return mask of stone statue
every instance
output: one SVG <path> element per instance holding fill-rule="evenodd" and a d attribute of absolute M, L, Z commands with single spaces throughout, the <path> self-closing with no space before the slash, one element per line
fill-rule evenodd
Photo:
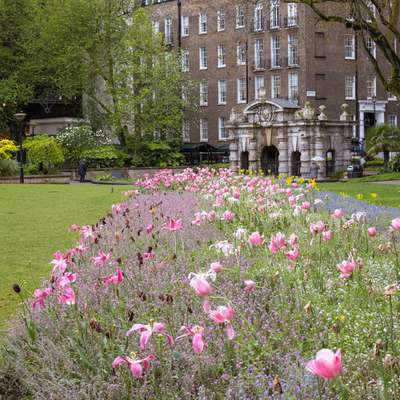
<path fill-rule="evenodd" d="M 318 116 L 318 120 L 320 121 L 324 121 L 328 120 L 328 118 L 326 114 L 325 115 L 326 106 L 324 105 L 320 105 L 318 108 L 320 112 L 320 114 Z"/>
<path fill-rule="evenodd" d="M 349 105 L 345 103 L 341 106 L 342 110 L 342 114 L 340 116 L 340 121 L 350 121 L 352 120 L 352 116 L 350 112 L 349 111 Z"/>

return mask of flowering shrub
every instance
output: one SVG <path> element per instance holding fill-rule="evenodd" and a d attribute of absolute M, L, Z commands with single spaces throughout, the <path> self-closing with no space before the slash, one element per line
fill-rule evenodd
<path fill-rule="evenodd" d="M 78 245 L 64 253 L 56 252 L 52 261 L 51 279 L 29 299 L 24 301 L 24 311 L 10 329 L 5 342 L 4 362 L 0 376 L 0 395 L 34 398 L 109 399 L 133 398 L 152 399 L 398 399 L 398 375 L 400 371 L 398 313 L 400 309 L 399 257 L 400 218 L 381 219 L 382 228 L 370 225 L 371 217 L 362 211 L 349 214 L 344 207 L 328 211 L 323 208 L 325 200 L 315 197 L 312 183 L 276 180 L 252 176 L 238 176 L 227 170 L 216 172 L 205 169 L 197 171 L 187 170 L 182 173 L 161 172 L 137 182 L 126 203 L 114 205 L 111 212 L 94 226 L 71 226 L 79 235 Z"/>
<path fill-rule="evenodd" d="M 57 136 L 57 140 L 62 146 L 65 152 L 64 153 L 66 160 L 76 163 L 82 157 L 82 153 L 87 150 L 92 150 L 95 148 L 111 144 L 111 139 L 103 130 L 93 131 L 89 125 L 80 125 L 76 126 L 68 127 L 61 131 Z"/>
<path fill-rule="evenodd" d="M 11 159 L 16 152 L 17 152 L 17 148 L 14 142 L 10 140 L 6 139 L 2 139 L 1 141 L 0 139 L 0 160 L 6 160 Z"/>

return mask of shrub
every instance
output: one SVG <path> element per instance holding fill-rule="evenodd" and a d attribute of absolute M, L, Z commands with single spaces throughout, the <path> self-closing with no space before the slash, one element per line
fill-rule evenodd
<path fill-rule="evenodd" d="M 19 167 L 19 165 L 17 161 L 8 159 L 0 159 L 0 176 L 13 176 L 17 174 Z"/>
<path fill-rule="evenodd" d="M 159 167 L 178 166 L 183 164 L 184 157 L 175 144 L 166 142 L 137 140 L 135 137 L 129 137 L 127 141 L 126 151 L 131 157 L 131 164 L 136 167 Z"/>
<path fill-rule="evenodd" d="M 108 146 L 97 147 L 92 149 L 86 150 L 81 153 L 81 157 L 87 161 L 88 166 L 93 167 L 107 168 L 108 167 L 123 167 L 126 163 L 129 156 L 123 152 L 117 149 L 113 146 L 110 145 Z"/>
<path fill-rule="evenodd" d="M 0 160 L 3 159 L 11 159 L 17 151 L 18 150 L 14 142 L 10 140 L 6 139 L 2 139 L 4 140 L 0 140 Z"/>
<path fill-rule="evenodd" d="M 364 168 L 375 167 L 383 167 L 384 165 L 384 160 L 381 158 L 376 158 L 373 160 L 368 161 L 364 164 Z"/>
<path fill-rule="evenodd" d="M 390 169 L 394 172 L 400 172 L 400 155 L 397 155 L 390 163 Z"/>
<path fill-rule="evenodd" d="M 27 156 L 30 163 L 41 172 L 47 173 L 49 170 L 62 164 L 65 160 L 62 147 L 55 139 L 55 138 L 43 135 L 40 135 L 26 140 L 24 146 L 27 151 Z"/>
<path fill-rule="evenodd" d="M 95 148 L 107 145 L 111 143 L 111 141 L 107 134 L 103 130 L 93 131 L 89 125 L 80 125 L 78 126 L 68 127 L 63 130 L 57 135 L 56 139 L 62 146 L 64 150 L 64 155 L 66 160 L 75 165 L 82 157 L 83 152 L 91 150 Z"/>

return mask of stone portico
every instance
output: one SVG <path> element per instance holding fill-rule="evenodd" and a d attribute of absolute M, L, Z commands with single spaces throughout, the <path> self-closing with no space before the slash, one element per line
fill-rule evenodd
<path fill-rule="evenodd" d="M 320 106 L 317 114 L 308 102 L 302 110 L 294 103 L 280 99 L 269 100 L 264 98 L 256 101 L 242 108 L 233 109 L 227 127 L 229 134 L 231 168 L 236 171 L 242 169 L 254 171 L 262 170 L 266 174 L 284 174 L 309 177 L 311 162 L 315 162 L 320 166 L 318 179 L 323 179 L 332 175 L 336 172 L 345 170 L 351 159 L 351 141 L 353 134 L 353 126 L 352 117 L 346 104 L 342 106 L 343 111 L 337 120 L 330 120 L 325 113 L 325 106 Z"/>

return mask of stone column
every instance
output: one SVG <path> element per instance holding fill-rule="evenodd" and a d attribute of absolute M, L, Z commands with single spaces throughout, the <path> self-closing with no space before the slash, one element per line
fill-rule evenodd
<path fill-rule="evenodd" d="M 248 148 L 249 154 L 249 167 L 250 171 L 252 171 L 257 172 L 259 168 L 259 161 L 257 151 L 257 141 L 253 139 L 250 139 L 249 144 L 249 150 Z"/>
<path fill-rule="evenodd" d="M 304 177 L 309 177 L 311 163 L 312 153 L 311 145 L 310 140 L 310 135 L 306 126 L 302 126 L 302 132 L 300 135 L 300 141 L 301 163 L 301 175 Z"/>
<path fill-rule="evenodd" d="M 324 133 L 326 129 L 325 127 L 321 127 L 319 124 L 314 126 L 314 136 L 315 140 L 314 151 L 314 157 L 318 158 L 317 165 L 319 166 L 318 179 L 324 179 L 326 176 L 326 172 L 325 163 L 326 155 L 325 140 Z"/>
<path fill-rule="evenodd" d="M 284 136 L 284 132 L 282 128 L 279 128 L 277 138 L 278 143 L 279 159 L 279 173 L 282 174 L 289 174 L 289 170 L 288 149 L 288 135 Z"/>
<path fill-rule="evenodd" d="M 230 154 L 229 158 L 231 166 L 231 169 L 236 172 L 239 170 L 239 164 L 238 145 L 237 140 L 232 140 L 229 145 Z"/>

